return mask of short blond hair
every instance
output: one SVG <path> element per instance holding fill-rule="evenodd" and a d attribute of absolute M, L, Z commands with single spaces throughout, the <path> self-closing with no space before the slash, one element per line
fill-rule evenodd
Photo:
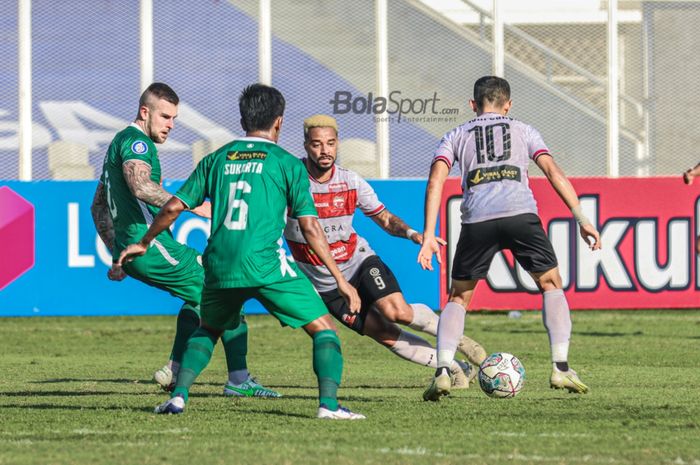
<path fill-rule="evenodd" d="M 304 139 L 307 140 L 308 136 L 309 130 L 313 128 L 329 127 L 334 129 L 337 137 L 338 131 L 337 122 L 335 118 L 329 115 L 317 114 L 304 119 Z"/>

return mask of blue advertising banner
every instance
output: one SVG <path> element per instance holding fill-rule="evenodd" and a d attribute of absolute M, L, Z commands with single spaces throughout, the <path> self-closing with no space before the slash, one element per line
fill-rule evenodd
<path fill-rule="evenodd" d="M 92 222 L 90 208 L 97 181 L 40 181 L 36 182 L 4 181 L 0 183 L 0 253 L 3 258 L 0 265 L 0 316 L 126 315 L 175 314 L 181 305 L 180 300 L 131 278 L 118 282 L 109 281 L 106 275 L 111 263 L 111 256 L 98 237 Z M 369 219 L 358 213 L 354 226 L 396 274 L 408 302 L 422 302 L 434 308 L 438 305 L 438 273 L 422 271 L 416 263 L 417 246 L 405 239 L 389 236 Z M 371 181 L 380 198 L 391 211 L 401 217 L 416 230 L 422 230 L 425 181 L 392 181 Z M 176 239 L 201 251 L 207 243 L 209 221 L 190 214 L 183 214 L 172 229 Z M 246 313 L 261 313 L 265 310 L 254 300 L 246 304 Z M 181 183 L 165 181 L 164 188 L 174 193 Z"/>

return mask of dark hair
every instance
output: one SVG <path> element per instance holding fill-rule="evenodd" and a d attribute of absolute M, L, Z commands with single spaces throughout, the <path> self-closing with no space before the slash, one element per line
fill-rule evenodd
<path fill-rule="evenodd" d="M 283 116 L 285 105 L 285 100 L 281 92 L 272 87 L 261 84 L 253 84 L 245 88 L 242 92 L 239 98 L 239 107 L 241 118 L 241 127 L 247 132 L 270 129 L 278 117 Z"/>
<path fill-rule="evenodd" d="M 172 88 L 166 84 L 158 82 L 150 84 L 142 94 L 139 101 L 139 107 L 146 105 L 151 96 L 157 99 L 163 99 L 175 105 L 179 105 L 179 98 Z"/>
<path fill-rule="evenodd" d="M 478 109 L 483 109 L 487 101 L 490 105 L 500 107 L 510 100 L 510 88 L 509 84 L 505 79 L 495 76 L 485 76 L 478 79 L 474 85 L 474 99 Z"/>

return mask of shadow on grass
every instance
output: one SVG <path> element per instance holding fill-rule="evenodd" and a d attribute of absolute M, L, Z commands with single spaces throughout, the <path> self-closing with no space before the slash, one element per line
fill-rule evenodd
<path fill-rule="evenodd" d="M 113 383 L 136 384 L 154 384 L 153 380 L 149 379 L 132 379 L 118 378 L 106 379 L 84 378 L 59 378 L 55 379 L 50 379 L 34 381 L 29 382 L 32 384 L 43 384 L 62 383 L 85 382 L 94 382 Z"/>
<path fill-rule="evenodd" d="M 95 406 L 75 405 L 49 404 L 42 403 L 38 404 L 2 404 L 2 409 L 9 409 L 13 408 L 29 410 L 85 410 L 100 411 L 104 410 L 145 412 L 152 413 L 154 408 L 150 406 L 138 407 L 129 407 L 112 405 L 110 406 Z"/>
<path fill-rule="evenodd" d="M 107 391 L 18 391 L 16 392 L 0 392 L 0 395 L 7 397 L 74 397 L 95 396 L 118 395 L 127 395 L 131 396 L 135 395 L 142 396 L 146 394 L 142 392 L 129 392 Z"/>
<path fill-rule="evenodd" d="M 619 337 L 642 336 L 646 335 L 642 331 L 626 332 L 611 332 L 589 331 L 574 331 L 573 335 L 579 336 L 602 337 Z M 546 334 L 545 330 L 512 329 L 510 330 L 496 329 L 484 329 L 484 332 L 492 332 L 516 334 Z"/>

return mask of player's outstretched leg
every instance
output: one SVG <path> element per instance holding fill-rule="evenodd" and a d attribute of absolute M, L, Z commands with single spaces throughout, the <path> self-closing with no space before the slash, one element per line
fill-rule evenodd
<path fill-rule="evenodd" d="M 228 371 L 228 381 L 224 388 L 223 392 L 225 396 L 250 397 L 277 398 L 281 397 L 281 394 L 258 383 L 250 374 L 247 367 L 248 339 L 248 326 L 242 314 L 241 321 L 239 325 L 236 329 L 224 331 L 221 337 L 226 356 Z"/>
<path fill-rule="evenodd" d="M 221 333 L 201 327 L 193 333 L 187 344 L 183 357 L 180 371 L 178 375 L 175 387 L 171 395 L 171 399 L 156 407 L 155 413 L 168 414 L 174 414 L 183 413 L 189 396 L 189 389 L 197 377 L 204 369 L 208 364 L 211 358 L 215 344 Z"/>
<path fill-rule="evenodd" d="M 412 329 L 424 332 L 433 336 L 437 336 L 437 332 L 439 317 L 431 308 L 424 304 L 420 303 L 414 303 L 409 305 L 412 311 L 412 321 L 408 326 Z M 462 336 L 457 346 L 457 350 L 465 356 L 469 362 L 477 367 L 485 360 L 488 355 L 483 347 L 476 341 L 466 336 Z"/>
<path fill-rule="evenodd" d="M 319 389 L 319 407 L 317 413 L 317 418 L 339 420 L 351 420 L 366 419 L 364 415 L 356 413 L 340 406 L 337 397 L 337 392 L 342 376 L 343 360 L 340 342 L 335 331 L 335 326 L 330 318 L 330 315 L 326 314 L 303 327 L 311 335 L 313 342 L 313 370 L 317 377 Z"/>
<path fill-rule="evenodd" d="M 153 376 L 154 381 L 165 391 L 172 391 L 187 343 L 189 338 L 199 326 L 200 318 L 199 307 L 186 303 L 180 309 L 177 319 L 176 333 L 172 348 L 169 363 L 156 371 Z"/>
<path fill-rule="evenodd" d="M 369 336 L 388 348 L 395 354 L 404 359 L 426 367 L 437 368 L 437 353 L 434 347 L 428 342 L 417 335 L 404 330 L 382 318 L 376 318 L 374 314 L 368 314 L 365 329 L 365 335 Z M 449 370 L 451 377 L 451 387 L 455 389 L 467 389 L 474 378 L 477 370 L 467 363 L 453 360 Z M 382 321 L 384 326 L 376 326 L 376 321 Z"/>

